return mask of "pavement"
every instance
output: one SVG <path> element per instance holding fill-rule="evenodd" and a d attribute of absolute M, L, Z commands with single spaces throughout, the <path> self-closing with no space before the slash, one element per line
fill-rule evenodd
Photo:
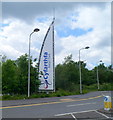
<path fill-rule="evenodd" d="M 113 119 L 113 108 L 112 108 L 109 110 L 104 110 L 104 108 L 100 109 L 97 111 L 99 112 L 106 115 L 107 116 L 108 116 Z"/>
<path fill-rule="evenodd" d="M 107 95 L 105 94 L 110 95 L 111 93 L 111 91 L 99 91 L 97 92 L 91 92 L 86 94 L 76 95 L 67 96 L 57 97 L 39 98 L 26 99 L 16 100 L 6 100 L 2 101 L 2 105 L 3 107 L 8 106 L 23 105 L 32 104 L 43 103 L 47 103 L 48 101 L 51 102 L 56 102 L 60 100 L 61 99 L 67 99 L 65 98 L 70 99 L 84 99 L 90 97 L 88 96 L 93 97 L 101 95 Z"/>
<path fill-rule="evenodd" d="M 112 117 L 113 109 L 112 109 L 109 111 L 104 110 L 103 107 L 104 97 L 102 96 L 111 95 L 111 92 L 109 91 L 99 91 L 97 92 L 93 92 L 85 94 L 80 95 L 64 96 L 60 97 L 42 98 L 29 99 L 19 100 L 12 100 L 4 101 L 2 102 L 3 110 L 3 115 L 4 119 L 2 120 L 20 120 L 20 117 L 24 120 L 61 120 L 59 119 L 64 120 L 62 119 L 69 120 L 109 120 L 113 120 L 113 115 Z M 27 117 L 28 115 L 28 119 Z"/>
<path fill-rule="evenodd" d="M 85 111 L 77 112 L 62 114 L 55 117 L 60 118 L 74 118 L 76 120 L 113 120 L 113 109 L 112 109 L 108 111 L 107 111 L 103 109 L 98 109 L 100 110 L 93 110 Z"/>

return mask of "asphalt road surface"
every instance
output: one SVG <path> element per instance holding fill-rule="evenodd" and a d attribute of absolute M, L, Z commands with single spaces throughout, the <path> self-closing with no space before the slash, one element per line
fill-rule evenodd
<path fill-rule="evenodd" d="M 84 119 L 94 119 L 98 120 L 103 119 L 110 119 L 112 118 L 110 114 L 106 114 L 99 111 L 99 110 L 104 108 L 104 96 L 102 95 L 109 95 L 112 93 L 107 91 L 103 92 L 99 91 L 97 92 L 92 92 L 87 94 L 81 95 L 66 96 L 62 97 L 43 98 L 33 99 L 19 100 L 15 100 L 3 101 L 2 103 L 2 107 L 0 108 L 2 111 L 2 118 L 40 118 L 40 119 L 41 120 L 41 118 L 69 118 L 67 119 L 71 118 L 75 120 Z"/>

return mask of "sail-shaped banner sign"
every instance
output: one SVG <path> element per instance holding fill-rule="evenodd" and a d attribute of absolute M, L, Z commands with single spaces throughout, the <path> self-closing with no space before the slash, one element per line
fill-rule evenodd
<path fill-rule="evenodd" d="M 39 59 L 39 71 L 38 69 L 39 75 L 39 79 L 41 82 L 40 87 L 39 85 L 39 90 L 53 90 L 55 89 L 55 85 L 54 72 L 55 72 L 54 69 L 54 19 L 50 26 L 45 36 L 41 49 Z"/>

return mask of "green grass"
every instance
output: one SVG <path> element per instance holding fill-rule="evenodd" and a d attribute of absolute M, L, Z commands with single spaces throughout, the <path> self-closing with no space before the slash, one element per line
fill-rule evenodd
<path fill-rule="evenodd" d="M 41 93 L 37 93 L 33 94 L 28 98 L 27 95 L 4 95 L 2 96 L 2 100 L 13 100 L 24 99 L 38 98 L 53 97 L 58 97 L 72 95 L 76 95 L 80 94 L 79 91 L 79 85 L 77 85 L 72 89 L 71 87 L 70 91 L 66 90 L 67 91 L 60 89 L 59 89 L 55 92 L 49 92 L 49 94 L 43 92 Z M 84 85 L 81 87 L 83 87 L 82 91 L 83 89 L 83 94 L 85 94 L 89 92 L 98 91 L 97 86 L 97 84 L 92 84 L 94 85 L 90 85 L 88 86 Z M 113 88 L 112 88 L 110 83 L 108 83 L 104 84 L 106 83 L 102 84 L 101 83 L 99 91 L 109 91 L 113 90 Z"/>
<path fill-rule="evenodd" d="M 109 91 L 113 90 L 113 88 L 110 86 L 112 86 L 111 83 L 102 83 L 104 84 L 100 84 L 100 89 L 98 90 L 97 85 L 98 84 L 95 84 L 87 86 L 84 85 L 83 88 L 83 92 L 84 94 L 90 92 L 96 91 Z"/>
<path fill-rule="evenodd" d="M 49 92 L 49 94 L 43 92 L 41 93 L 36 93 L 29 96 L 31 97 L 28 98 L 27 95 L 4 95 L 2 96 L 2 100 L 13 100 L 26 99 L 36 98 L 40 98 L 51 97 L 58 97 L 71 95 L 75 95 L 76 93 L 77 92 L 73 92 L 65 91 L 61 89 L 55 92 Z"/>
<path fill-rule="evenodd" d="M 100 90 L 103 91 L 112 91 L 113 89 L 113 84 L 107 83 L 103 83 L 105 84 L 100 85 Z"/>
<path fill-rule="evenodd" d="M 0 96 L 0 100 L 2 100 L 2 96 Z"/>
<path fill-rule="evenodd" d="M 2 100 L 13 100 L 26 99 L 28 97 L 25 95 L 3 95 L 2 98 Z"/>

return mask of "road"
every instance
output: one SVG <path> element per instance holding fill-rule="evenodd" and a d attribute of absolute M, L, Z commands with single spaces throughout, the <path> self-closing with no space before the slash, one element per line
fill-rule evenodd
<path fill-rule="evenodd" d="M 110 92 L 103 92 L 100 91 L 96 92 L 92 92 L 87 94 L 81 95 L 65 96 L 61 97 L 43 98 L 33 99 L 19 100 L 15 100 L 3 101 L 2 104 L 2 118 L 72 118 L 75 120 L 82 118 L 88 118 L 103 119 L 111 117 L 109 116 L 99 112 L 98 110 L 102 109 L 104 106 L 103 98 L 103 94 L 108 95 L 110 95 Z"/>

